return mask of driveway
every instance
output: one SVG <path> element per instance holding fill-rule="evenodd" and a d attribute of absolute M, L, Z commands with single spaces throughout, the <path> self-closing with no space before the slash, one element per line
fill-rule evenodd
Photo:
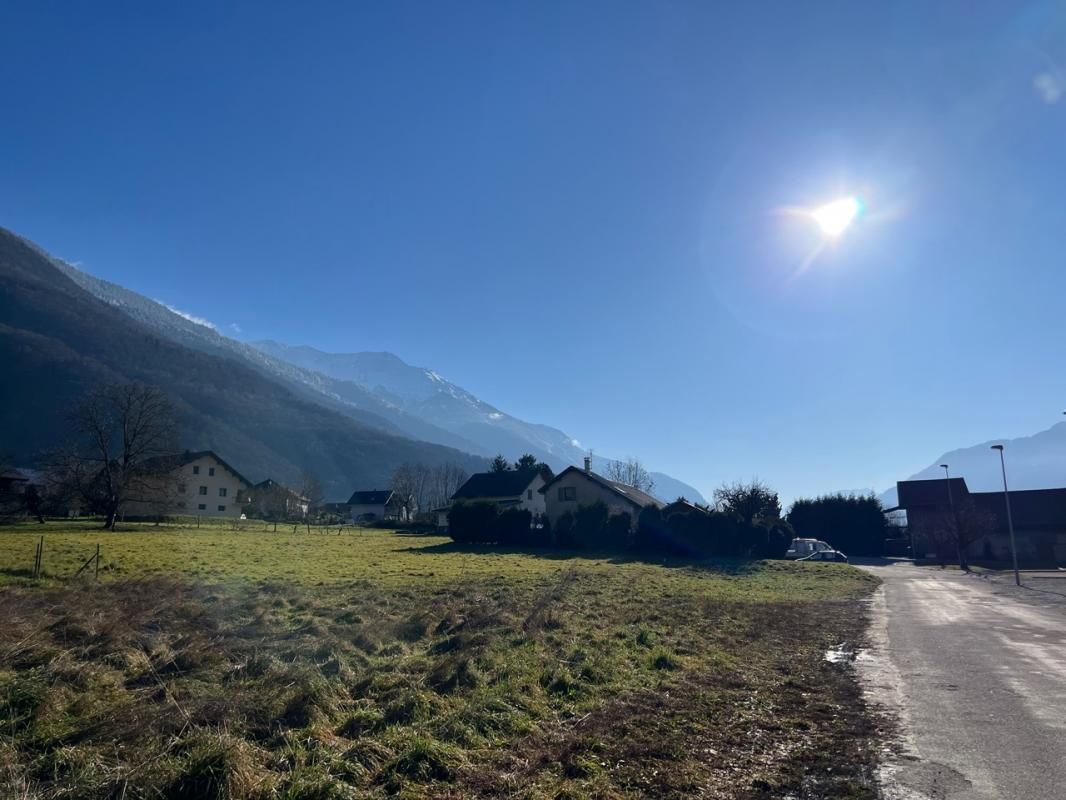
<path fill-rule="evenodd" d="M 885 796 L 890 799 L 937 798 L 968 800 L 1066 798 L 1066 595 L 1018 589 L 1011 583 L 897 561 L 889 565 L 865 566 L 885 582 L 874 596 L 870 648 L 856 661 L 870 700 L 898 716 L 901 752 L 889 755 L 882 773 Z"/>

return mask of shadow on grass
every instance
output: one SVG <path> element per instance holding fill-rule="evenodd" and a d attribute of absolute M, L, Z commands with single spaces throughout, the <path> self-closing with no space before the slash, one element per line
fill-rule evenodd
<path fill-rule="evenodd" d="M 750 559 L 719 557 L 703 559 L 687 558 L 676 556 L 658 556 L 630 552 L 510 547 L 449 542 L 429 546 L 405 548 L 402 552 L 427 555 L 458 554 L 481 555 L 517 555 L 553 561 L 605 561 L 612 564 L 646 564 L 672 568 L 699 569 L 731 575 L 746 575 L 759 571 L 763 562 L 757 559 Z"/>

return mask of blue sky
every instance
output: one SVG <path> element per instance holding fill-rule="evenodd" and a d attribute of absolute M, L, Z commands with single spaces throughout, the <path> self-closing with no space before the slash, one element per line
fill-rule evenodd
<path fill-rule="evenodd" d="M 0 131 L 0 223 L 98 275 L 207 319 L 245 339 L 269 337 L 332 351 L 387 350 L 435 370 L 509 412 L 560 427 L 606 455 L 635 455 L 708 491 L 722 481 L 759 475 L 788 497 L 842 488 L 887 487 L 952 447 L 1040 430 L 1057 421 L 1066 398 L 1063 361 L 1066 287 L 1066 4 L 967 3 L 572 3 L 6 4 L 0 31 L 0 79 L 6 112 Z M 786 212 L 852 194 L 862 196 L 867 213 L 828 247 L 809 220 Z"/>

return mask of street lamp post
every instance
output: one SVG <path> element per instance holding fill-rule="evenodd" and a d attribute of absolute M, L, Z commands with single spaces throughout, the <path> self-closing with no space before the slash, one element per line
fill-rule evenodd
<path fill-rule="evenodd" d="M 998 450 L 1000 455 L 1006 510 L 1014 573 L 1015 577 L 1016 585 L 1021 586 L 1020 576 L 1019 572 L 1016 546 L 1008 488 L 1005 467 L 1004 446 L 1000 444 L 990 446 L 992 450 Z"/>
<path fill-rule="evenodd" d="M 964 557 L 957 514 L 956 515 L 951 488 L 949 470 L 949 464 L 940 464 L 939 466 L 945 470 L 945 478 L 947 489 L 952 526 L 956 542 L 957 558 L 961 569 L 968 570 L 968 565 Z"/>

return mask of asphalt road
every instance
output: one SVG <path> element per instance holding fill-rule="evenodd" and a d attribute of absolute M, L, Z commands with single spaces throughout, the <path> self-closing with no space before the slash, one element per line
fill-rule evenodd
<path fill-rule="evenodd" d="M 900 726 L 897 752 L 888 755 L 881 777 L 885 796 L 891 800 L 934 798 L 966 800 L 1066 798 L 1066 595 L 1024 590 L 971 575 L 902 563 L 866 567 L 885 582 L 874 597 L 870 647 L 855 660 L 870 699 L 896 716 Z"/>

